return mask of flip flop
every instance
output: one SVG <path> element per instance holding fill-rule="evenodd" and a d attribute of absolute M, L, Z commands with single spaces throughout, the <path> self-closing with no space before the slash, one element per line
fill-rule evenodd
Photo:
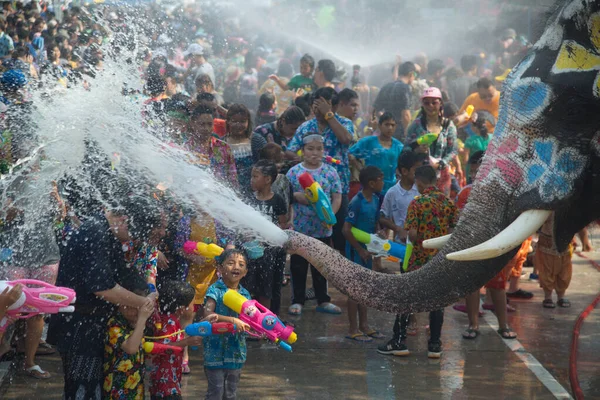
<path fill-rule="evenodd" d="M 381 334 L 379 331 L 375 330 L 370 330 L 370 331 L 366 333 L 366 335 L 372 338 L 376 339 L 380 339 L 385 337 L 385 335 Z"/>
<path fill-rule="evenodd" d="M 302 305 L 300 304 L 292 304 L 288 309 L 288 313 L 292 315 L 296 315 L 297 316 L 302 314 Z"/>
<path fill-rule="evenodd" d="M 362 333 L 358 333 L 350 335 L 349 335 L 344 338 L 351 340 L 352 340 L 363 343 L 371 342 L 373 339 L 367 336 Z"/>
<path fill-rule="evenodd" d="M 332 314 L 338 315 L 342 313 L 341 309 L 337 306 L 331 303 L 326 303 L 328 304 L 324 306 L 320 306 L 316 307 L 316 311 L 318 312 Z"/>
<path fill-rule="evenodd" d="M 183 362 L 182 365 L 182 374 L 187 375 L 189 375 L 191 372 L 191 370 L 189 366 L 188 362 Z"/>
<path fill-rule="evenodd" d="M 518 338 L 517 337 L 516 333 L 514 336 L 510 336 L 511 333 L 515 333 L 509 328 L 498 329 L 497 331 L 503 339 L 509 339 L 509 340 Z"/>
<path fill-rule="evenodd" d="M 543 304 L 544 309 L 545 308 L 553 309 L 557 306 L 556 305 L 553 301 L 554 300 L 549 299 L 545 299 L 542 304 Z"/>
<path fill-rule="evenodd" d="M 479 330 L 477 329 L 469 328 L 464 332 L 462 333 L 462 337 L 465 339 L 472 340 L 477 338 L 479 334 Z"/>
<path fill-rule="evenodd" d="M 571 306 L 571 304 L 569 300 L 565 298 L 561 299 L 560 298 L 557 302 L 557 305 L 562 308 L 570 308 Z"/>
<path fill-rule="evenodd" d="M 28 376 L 38 379 L 47 379 L 51 378 L 51 374 L 46 371 L 43 371 L 39 365 L 33 365 L 35 366 L 26 369 L 25 371 Z"/>

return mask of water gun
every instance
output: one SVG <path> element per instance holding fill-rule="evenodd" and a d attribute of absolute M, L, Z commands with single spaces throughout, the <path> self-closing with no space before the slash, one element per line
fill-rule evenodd
<path fill-rule="evenodd" d="M 223 248 L 213 243 L 208 244 L 203 242 L 186 241 L 183 247 L 183 251 L 188 254 L 196 254 L 200 255 L 209 260 L 211 260 L 221 255 L 224 250 Z"/>
<path fill-rule="evenodd" d="M 169 354 L 180 355 L 183 351 L 182 347 L 175 346 L 154 342 L 145 342 L 142 346 L 145 352 L 149 354 Z"/>
<path fill-rule="evenodd" d="M 467 113 L 468 118 L 471 118 L 471 116 L 474 110 L 474 106 L 472 105 L 468 105 L 465 110 L 466 115 Z"/>
<path fill-rule="evenodd" d="M 339 165 L 341 164 L 341 161 L 330 156 L 325 156 L 324 158 L 327 163 L 329 163 Z M 302 157 L 303 153 L 302 150 L 299 150 L 295 153 L 299 156 Z"/>
<path fill-rule="evenodd" d="M 27 279 L 7 281 L 0 281 L 0 294 L 8 287 L 11 288 L 18 284 L 23 286 L 21 295 L 17 301 L 7 309 L 6 315 L 0 322 L 0 331 L 4 331 L 8 325 L 10 319 L 18 318 L 25 319 L 42 314 L 55 314 L 59 312 L 73 312 L 75 309 L 73 305 L 76 299 L 76 294 L 74 290 L 64 287 L 58 287 L 39 280 Z"/>
<path fill-rule="evenodd" d="M 425 145 L 429 146 L 437 140 L 439 136 L 439 133 L 426 133 L 418 138 L 416 141 L 418 145 Z"/>
<path fill-rule="evenodd" d="M 408 271 L 409 261 L 411 257 L 414 246 L 410 241 L 408 238 L 407 241 L 405 256 L 402 267 L 403 272 L 407 272 Z"/>
<path fill-rule="evenodd" d="M 162 329 L 162 322 L 160 322 L 160 316 L 159 311 L 156 309 L 151 317 L 154 322 L 154 326 L 159 330 Z M 157 290 L 155 285 L 151 283 L 147 284 L 149 292 L 152 293 L 156 292 Z"/>
<path fill-rule="evenodd" d="M 391 261 L 397 262 L 405 259 L 406 248 L 404 245 L 388 240 L 383 239 L 374 234 L 370 234 L 353 227 L 351 231 L 355 239 L 360 243 L 365 244 L 368 252 L 380 257 L 385 257 Z"/>
<path fill-rule="evenodd" d="M 319 219 L 329 225 L 336 225 L 337 220 L 333 212 L 330 200 L 325 194 L 318 182 L 317 183 L 307 171 L 298 177 L 300 184 L 304 190 L 306 198 L 311 204 L 315 210 Z"/>
<path fill-rule="evenodd" d="M 235 333 L 235 325 L 231 323 L 220 322 L 211 324 L 209 321 L 203 321 L 188 325 L 185 329 L 185 333 L 189 336 L 200 336 L 204 337 L 214 335 L 218 335 L 228 333 Z"/>
<path fill-rule="evenodd" d="M 286 351 L 290 352 L 293 350 L 290 345 L 296 342 L 297 336 L 292 327 L 286 327 L 278 317 L 272 312 L 255 300 L 248 300 L 236 291 L 228 289 L 223 298 L 223 303 L 229 308 L 239 314 L 239 319 L 251 326 L 254 331 L 265 336 L 271 341 L 277 344 Z"/>

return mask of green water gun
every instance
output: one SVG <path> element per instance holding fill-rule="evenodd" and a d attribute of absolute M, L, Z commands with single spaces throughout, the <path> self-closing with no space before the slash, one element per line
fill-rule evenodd
<path fill-rule="evenodd" d="M 429 146 L 437 140 L 439 136 L 439 133 L 428 133 L 423 135 L 416 140 L 418 145 L 425 145 Z"/>
<path fill-rule="evenodd" d="M 413 245 L 407 237 L 407 240 L 405 254 L 403 261 L 402 268 L 403 272 L 407 272 L 409 264 L 409 261 L 411 257 L 413 249 Z"/>

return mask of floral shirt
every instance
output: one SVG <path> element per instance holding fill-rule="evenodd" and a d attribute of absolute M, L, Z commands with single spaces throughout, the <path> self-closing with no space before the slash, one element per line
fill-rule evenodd
<path fill-rule="evenodd" d="M 315 181 L 319 183 L 325 193 L 331 201 L 333 194 L 341 193 L 341 182 L 338 174 L 332 166 L 322 163 L 321 167 L 313 170 L 305 168 L 302 163 L 293 167 L 288 171 L 287 176 L 292 186 L 293 192 L 305 192 L 299 182 L 298 177 L 305 172 L 310 173 Z M 305 205 L 293 202 L 294 219 L 293 224 L 296 231 L 315 238 L 326 238 L 332 236 L 332 228 L 323 226 L 314 209 L 311 205 Z"/>
<path fill-rule="evenodd" d="M 165 353 L 153 355 L 151 359 L 150 374 L 150 380 L 151 384 L 150 391 L 152 398 L 166 398 L 172 395 L 181 395 L 181 385 L 182 373 L 183 353 L 178 355 Z M 160 314 L 160 320 L 162 323 L 162 329 L 154 329 L 153 336 L 163 336 L 172 335 L 166 338 L 158 340 L 158 343 L 167 344 L 175 343 L 184 339 L 184 334 L 180 332 L 181 328 L 180 320 L 176 315 L 170 314 Z"/>
<path fill-rule="evenodd" d="M 204 338 L 203 344 L 204 352 L 204 366 L 208 369 L 241 369 L 246 361 L 247 352 L 245 334 L 239 333 L 233 334 L 227 333 L 220 335 L 212 335 Z M 210 298 L 216 302 L 215 313 L 220 315 L 238 318 L 239 314 L 227 307 L 223 302 L 223 297 L 228 289 L 223 281 L 220 279 L 212 285 L 211 285 L 206 294 L 205 302 Z M 240 285 L 237 291 L 247 299 L 251 298 L 250 293 Z"/>
<path fill-rule="evenodd" d="M 457 130 L 452 121 L 450 121 L 446 128 L 443 128 L 438 137 L 438 139 L 429 147 L 430 156 L 441 159 L 448 166 L 458 152 L 457 135 Z M 420 137 L 428 133 L 426 127 L 423 127 L 421 118 L 417 117 L 409 126 L 407 129 L 407 136 L 405 144 L 408 145 Z"/>
<path fill-rule="evenodd" d="M 279 133 L 276 128 L 276 121 L 261 125 L 255 128 L 251 138 L 251 143 L 252 153 L 254 161 L 258 161 L 260 151 L 269 143 L 276 143 L 282 147 L 283 151 L 287 151 L 288 139 Z"/>
<path fill-rule="evenodd" d="M 409 263 L 408 271 L 413 271 L 418 269 L 424 265 L 437 253 L 437 249 L 424 249 L 421 243 L 425 240 L 443 236 L 449 233 L 450 229 L 454 228 L 459 215 L 456 206 L 436 187 L 430 187 L 412 201 L 409 206 L 405 223 L 405 229 L 408 231 L 412 229 L 416 229 L 418 238 L 417 242 L 413 243 L 414 247 Z"/>
<path fill-rule="evenodd" d="M 158 248 L 154 246 L 145 245 L 140 247 L 138 251 L 133 260 L 132 265 L 148 283 L 150 281 L 154 282 L 156 281 L 157 271 L 158 252 Z"/>
<path fill-rule="evenodd" d="M 341 181 L 341 193 L 346 195 L 349 191 L 350 174 L 349 161 L 349 145 L 340 143 L 331 128 L 328 126 L 322 133 L 324 141 L 325 156 L 330 156 L 340 161 L 340 164 L 333 165 Z M 304 137 L 310 134 L 319 133 L 319 126 L 316 117 L 300 125 L 288 146 L 287 150 L 294 152 L 301 150 Z M 341 117 L 336 114 L 335 117 L 338 121 L 348 132 L 353 137 L 354 135 L 354 126 L 351 120 Z"/>
<path fill-rule="evenodd" d="M 144 400 L 144 384 L 143 379 L 145 371 L 144 360 L 144 353 L 140 344 L 139 351 L 135 354 L 131 355 L 122 350 L 122 345 L 132 333 L 133 329 L 125 318 L 120 314 L 110 318 L 108 322 L 108 329 L 105 337 L 104 356 L 104 370 L 103 399 Z"/>
<path fill-rule="evenodd" d="M 234 188 L 238 187 L 236 163 L 230 147 L 227 143 L 217 138 L 212 137 L 210 143 L 208 154 L 205 154 L 198 146 L 194 144 L 192 140 L 188 140 L 186 144 L 187 149 L 194 153 L 196 160 L 193 160 L 195 164 L 202 166 L 210 166 L 217 178 L 230 184 Z"/>

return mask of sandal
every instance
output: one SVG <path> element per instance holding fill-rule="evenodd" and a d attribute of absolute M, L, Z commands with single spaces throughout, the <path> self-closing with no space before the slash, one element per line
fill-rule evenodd
<path fill-rule="evenodd" d="M 301 315 L 302 311 L 302 306 L 303 305 L 295 303 L 297 304 L 292 304 L 288 309 L 288 313 L 292 315 L 297 315 L 297 316 Z"/>
<path fill-rule="evenodd" d="M 191 368 L 190 370 L 189 363 L 187 362 L 183 362 L 182 365 L 182 374 L 187 375 L 189 375 L 191 372 Z"/>
<path fill-rule="evenodd" d="M 385 335 L 381 334 L 379 331 L 375 330 L 371 330 L 364 334 L 372 338 L 377 339 L 385 338 Z"/>
<path fill-rule="evenodd" d="M 562 308 L 570 308 L 571 306 L 571 304 L 569 300 L 565 298 L 564 298 L 557 300 L 557 305 Z"/>
<path fill-rule="evenodd" d="M 479 329 L 469 328 L 464 332 L 462 334 L 462 338 L 470 340 L 475 339 L 477 338 L 479 334 Z"/>
<path fill-rule="evenodd" d="M 338 315 L 342 313 L 341 309 L 337 306 L 332 303 L 327 302 L 329 303 L 322 303 L 325 305 L 319 305 L 316 309 L 317 312 L 332 314 Z"/>
<path fill-rule="evenodd" d="M 544 308 L 554 309 L 556 306 L 552 299 L 545 299 L 542 304 Z"/>
<path fill-rule="evenodd" d="M 49 372 L 45 371 L 43 371 L 39 365 L 33 365 L 35 366 L 25 369 L 26 374 L 31 377 L 38 379 L 48 379 L 52 376 Z"/>
<path fill-rule="evenodd" d="M 56 351 L 52 346 L 45 342 L 41 342 L 39 345 L 37 350 L 35 354 L 37 356 L 49 355 L 57 353 L 56 352 Z"/>
<path fill-rule="evenodd" d="M 349 335 L 344 338 L 352 340 L 364 343 L 371 342 L 373 339 L 367 336 L 362 333 L 357 333 L 355 334 Z"/>
<path fill-rule="evenodd" d="M 516 291 L 511 293 L 507 292 L 506 295 L 507 297 L 514 298 L 526 299 L 530 299 L 534 296 L 532 292 L 525 291 L 525 290 L 520 289 Z"/>
<path fill-rule="evenodd" d="M 515 339 L 517 338 L 517 334 L 509 328 L 498 329 L 497 331 L 503 339 Z"/>

